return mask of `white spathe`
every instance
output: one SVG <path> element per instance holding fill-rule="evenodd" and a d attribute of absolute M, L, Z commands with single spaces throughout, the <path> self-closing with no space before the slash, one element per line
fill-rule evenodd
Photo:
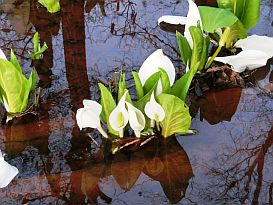
<path fill-rule="evenodd" d="M 272 58 L 273 56 L 273 39 L 272 37 L 264 36 L 253 35 L 249 36 L 247 38 L 238 40 L 235 44 L 235 48 L 236 47 L 242 48 L 242 50 L 257 50 L 265 52 L 267 54 L 268 58 Z"/>
<path fill-rule="evenodd" d="M 10 110 L 6 99 L 5 96 L 3 96 L 4 106 L 7 112 L 9 113 Z M 7 59 L 4 53 L 0 47 L 0 59 L 2 59 L 7 60 Z"/>
<path fill-rule="evenodd" d="M 158 25 L 163 22 L 170 24 L 177 25 L 185 25 L 187 21 L 187 17 L 182 16 L 178 16 L 164 15 L 165 16 L 161 16 L 158 20 Z"/>
<path fill-rule="evenodd" d="M 125 106 L 125 99 L 128 92 L 127 90 L 123 95 L 118 104 L 116 108 L 110 113 L 109 120 L 110 125 L 115 131 L 119 132 L 119 137 L 122 138 L 123 136 L 123 130 L 124 128 L 127 124 L 129 120 L 129 116 Z"/>
<path fill-rule="evenodd" d="M 77 110 L 76 117 L 77 123 L 81 131 L 84 128 L 88 127 L 93 128 L 97 128 L 100 124 L 100 114 L 102 111 L 102 106 L 98 103 L 96 101 L 88 100 L 83 100 L 84 108 L 81 108 Z"/>
<path fill-rule="evenodd" d="M 5 161 L 1 151 L 0 149 L 0 188 L 4 188 L 4 187 L 8 186 L 8 185 L 14 178 L 19 172 L 17 168 L 11 165 Z"/>
<path fill-rule="evenodd" d="M 187 19 L 185 27 L 184 35 L 186 38 L 192 50 L 193 48 L 193 42 L 192 38 L 190 34 L 189 27 L 193 26 L 197 26 L 199 20 L 201 28 L 202 30 L 202 23 L 201 18 L 198 7 L 197 6 L 192 0 L 188 0 L 189 6 L 188 14 L 187 15 Z"/>
<path fill-rule="evenodd" d="M 162 49 L 157 49 L 159 50 L 154 51 L 143 63 L 138 73 L 142 84 L 144 86 L 145 83 L 148 78 L 155 73 L 159 71 L 158 68 L 161 68 L 165 70 L 170 80 L 170 85 L 172 86 L 175 80 L 175 69 L 173 64 L 169 58 L 163 54 L 163 53 Z M 158 94 L 162 93 L 162 85 L 161 80 L 159 80 L 156 93 Z"/>
<path fill-rule="evenodd" d="M 100 119 L 100 115 L 102 111 L 102 106 L 98 103 L 96 101 L 90 100 L 83 100 L 83 104 L 84 106 L 83 108 L 79 108 L 76 113 L 76 120 L 78 125 L 80 129 L 81 130 L 88 127 L 96 129 L 106 138 L 108 138 L 108 136 L 106 132 L 103 129 L 101 125 Z"/>
<path fill-rule="evenodd" d="M 0 59 L 2 59 L 7 60 L 7 59 L 4 53 L 0 47 Z"/>
<path fill-rule="evenodd" d="M 261 67 L 267 64 L 268 56 L 265 52 L 257 50 L 243 50 L 245 51 L 241 51 L 239 54 L 230 56 L 222 57 L 216 57 L 215 60 L 223 63 L 231 65 L 233 70 L 240 73 L 241 72 L 245 71 L 246 69 L 251 70 Z"/>
<path fill-rule="evenodd" d="M 130 127 L 133 129 L 136 137 L 139 138 L 142 130 L 145 128 L 145 118 L 142 112 L 138 109 L 132 105 L 130 103 L 126 102 L 127 108 L 128 108 L 129 120 Z"/>
<path fill-rule="evenodd" d="M 146 103 L 144 110 L 146 115 L 151 119 L 151 127 L 154 127 L 155 123 L 155 122 L 159 122 L 163 121 L 165 117 L 165 113 L 164 110 L 160 104 L 156 102 L 154 95 L 154 93 L 153 92 L 150 98 L 150 101 Z"/>
<path fill-rule="evenodd" d="M 202 29 L 202 23 L 200 14 L 197 6 L 192 0 L 188 0 L 189 8 L 188 12 L 187 17 L 181 16 L 171 16 L 167 15 L 163 16 L 158 19 L 158 23 L 159 25 L 162 21 L 163 22 L 170 24 L 179 25 L 177 24 L 184 25 L 185 23 L 185 28 L 184 35 L 186 38 L 192 50 L 193 46 L 193 41 L 189 31 L 189 27 L 192 26 L 197 26 L 199 20 L 200 24 L 200 25 Z"/>

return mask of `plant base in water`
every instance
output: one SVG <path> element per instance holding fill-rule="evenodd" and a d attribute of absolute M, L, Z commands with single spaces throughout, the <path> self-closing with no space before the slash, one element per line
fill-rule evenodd
<path fill-rule="evenodd" d="M 205 92 L 212 89 L 220 89 L 234 87 L 244 87 L 245 83 L 243 78 L 236 72 L 232 70 L 229 66 L 226 65 L 220 66 L 214 64 L 214 65 L 205 72 L 200 74 L 197 74 L 194 78 L 191 87 L 190 92 L 195 95 L 200 96 L 202 96 L 204 92 Z"/>
<path fill-rule="evenodd" d="M 146 136 L 138 138 L 132 137 L 125 137 L 121 139 L 115 140 L 111 142 L 112 146 L 111 145 L 111 150 L 112 154 L 118 153 L 116 152 L 123 150 L 121 151 L 133 152 L 137 150 L 142 147 L 142 146 L 146 144 L 157 137 L 156 135 L 149 135 L 151 136 Z"/>

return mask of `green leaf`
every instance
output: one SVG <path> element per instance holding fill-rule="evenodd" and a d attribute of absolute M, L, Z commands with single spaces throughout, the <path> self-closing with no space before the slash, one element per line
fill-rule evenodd
<path fill-rule="evenodd" d="M 230 27 L 230 31 L 228 37 L 227 35 L 226 43 L 225 47 L 228 48 L 229 48 L 233 47 L 234 43 L 239 39 L 243 39 L 247 37 L 247 32 L 242 23 L 238 20 L 237 22 Z"/>
<path fill-rule="evenodd" d="M 218 5 L 220 8 L 229 9 L 238 17 L 246 29 L 250 29 L 251 28 L 258 22 L 260 15 L 260 0 L 217 0 Z"/>
<path fill-rule="evenodd" d="M 191 36 L 193 40 L 193 47 L 191 60 L 190 69 L 194 67 L 195 67 L 196 64 L 202 60 L 202 63 L 208 59 L 205 59 L 206 52 L 209 52 L 205 50 L 209 48 L 207 48 L 207 42 L 205 38 L 203 37 L 203 33 L 200 27 L 191 26 L 189 29 Z M 198 70 L 202 70 L 204 66 L 205 65 L 200 65 L 200 62 L 199 64 L 200 68 L 199 66 Z"/>
<path fill-rule="evenodd" d="M 14 66 L 14 64 L 8 61 L 1 59 L 0 60 L 0 83 L 2 99 L 5 98 L 7 102 L 9 113 L 19 113 L 25 111 L 25 110 L 27 106 L 27 102 L 24 98 L 29 95 L 30 89 L 28 86 L 28 82 L 24 75 Z"/>
<path fill-rule="evenodd" d="M 24 109 L 26 106 L 27 108 L 29 96 L 30 92 L 34 90 L 36 86 L 36 79 L 37 75 L 35 71 L 32 71 L 30 75 L 28 81 L 27 79 L 26 90 L 29 92 L 25 92 L 24 98 L 21 106 L 23 107 L 20 109 Z"/>
<path fill-rule="evenodd" d="M 199 68 L 198 66 L 198 71 L 200 71 L 201 73 L 202 69 L 204 69 L 206 63 L 208 59 L 209 51 L 210 39 L 208 35 L 207 37 L 203 39 L 203 47 L 201 56 L 200 61 Z"/>
<path fill-rule="evenodd" d="M 160 134 L 166 138 L 174 134 L 182 134 L 187 133 L 190 127 L 191 123 L 191 117 L 189 111 L 189 109 L 185 103 L 179 98 L 173 95 L 167 94 L 162 93 L 162 94 L 158 96 L 158 100 L 160 104 L 163 108 L 165 112 L 165 117 L 163 121 L 160 124 L 162 128 L 162 133 Z"/>
<path fill-rule="evenodd" d="M 44 43 L 41 49 L 38 51 L 32 54 L 31 53 L 31 58 L 34 60 L 38 60 L 42 57 L 41 56 L 47 49 L 48 48 L 46 43 Z"/>
<path fill-rule="evenodd" d="M 118 101 L 120 100 L 125 92 L 126 88 L 125 75 L 125 73 L 121 73 L 119 81 L 118 90 Z"/>
<path fill-rule="evenodd" d="M 136 92 L 138 99 L 141 99 L 144 95 L 144 91 L 142 86 L 141 81 L 137 72 L 133 71 L 132 74 L 135 82 Z"/>
<path fill-rule="evenodd" d="M 46 43 L 44 41 L 43 47 L 42 45 L 42 49 L 39 43 L 39 35 L 37 31 L 34 35 L 32 41 L 33 39 L 33 44 L 34 52 L 32 53 L 30 53 L 31 59 L 34 60 L 38 60 L 42 57 L 41 56 L 47 49 L 48 48 Z"/>
<path fill-rule="evenodd" d="M 219 8 L 210 7 L 206 6 L 198 6 L 199 10 L 202 21 L 202 25 L 205 32 L 210 33 L 214 33 L 216 29 L 221 28 L 225 28 L 234 24 L 238 19 L 230 10 Z"/>
<path fill-rule="evenodd" d="M 196 66 L 192 68 L 178 80 L 176 82 L 173 86 L 170 93 L 181 99 L 181 100 L 185 102 L 188 91 L 192 80 L 194 76 L 198 70 L 198 69 L 200 62 L 199 62 L 195 65 Z"/>
<path fill-rule="evenodd" d="M 10 57 L 10 61 L 19 72 L 22 73 L 22 70 L 20 65 L 12 49 L 11 48 Z"/>
<path fill-rule="evenodd" d="M 156 90 L 158 82 L 156 82 L 153 86 L 149 91 L 149 92 L 144 95 L 146 96 L 144 96 L 136 102 L 134 103 L 136 104 L 134 104 L 136 108 L 137 108 L 143 112 L 144 112 L 144 108 L 147 102 L 150 101 L 151 95 L 155 90 Z"/>
<path fill-rule="evenodd" d="M 164 93 L 168 93 L 171 87 L 170 85 L 170 81 L 169 77 L 167 73 L 164 69 L 160 68 L 158 68 L 160 72 L 160 76 L 162 87 L 162 92 Z"/>
<path fill-rule="evenodd" d="M 32 40 L 33 42 L 34 53 L 38 52 L 39 50 L 39 36 L 38 32 L 35 32 L 35 33 Z"/>
<path fill-rule="evenodd" d="M 183 61 L 184 65 L 190 64 L 191 54 L 192 56 L 192 51 L 189 44 L 187 40 L 181 33 L 177 31 L 176 34 L 177 41 L 179 48 L 180 54 Z"/>
<path fill-rule="evenodd" d="M 159 71 L 155 73 L 148 78 L 145 83 L 143 87 L 144 93 L 145 94 L 147 94 L 152 88 L 153 90 L 154 85 L 158 83 L 158 81 L 160 78 L 160 71 Z"/>
<path fill-rule="evenodd" d="M 47 11 L 51 13 L 55 13 L 59 11 L 60 9 L 60 4 L 58 0 L 38 0 L 38 2 L 42 5 L 47 8 Z"/>
<path fill-rule="evenodd" d="M 118 131 L 117 133 L 110 125 L 109 118 L 111 112 L 116 108 L 116 104 L 113 97 L 111 93 L 103 84 L 100 83 L 98 84 L 101 92 L 101 97 L 102 113 L 104 114 L 100 115 L 105 117 L 108 128 L 109 133 L 113 134 L 114 135 L 118 135 Z"/>

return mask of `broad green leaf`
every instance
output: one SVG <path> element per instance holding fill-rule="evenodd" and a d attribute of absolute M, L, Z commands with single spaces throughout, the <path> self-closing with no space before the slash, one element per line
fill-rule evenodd
<path fill-rule="evenodd" d="M 164 69 L 160 68 L 159 69 L 160 73 L 160 77 L 162 86 L 162 92 L 164 93 L 168 93 L 171 87 L 170 85 L 170 81 L 169 77 L 167 73 Z"/>
<path fill-rule="evenodd" d="M 218 5 L 220 8 L 229 9 L 238 17 L 243 24 L 246 29 L 250 29 L 251 28 L 258 22 L 260 15 L 260 0 L 217 0 Z"/>
<path fill-rule="evenodd" d="M 118 101 L 119 101 L 125 92 L 126 88 L 125 75 L 125 73 L 121 73 L 118 86 Z"/>
<path fill-rule="evenodd" d="M 199 9 L 202 21 L 202 25 L 205 32 L 210 33 L 214 33 L 216 29 L 220 28 L 224 28 L 233 25 L 238 19 L 230 10 L 218 8 L 211 7 L 205 6 L 198 6 Z"/>
<path fill-rule="evenodd" d="M 27 104 L 24 99 L 26 95 L 28 95 L 30 91 L 28 88 L 28 84 L 27 80 L 23 74 L 10 62 L 2 59 L 0 59 L 0 85 L 3 96 L 1 98 L 5 97 L 8 107 L 8 112 L 11 113 L 19 113 L 25 111 Z"/>
<path fill-rule="evenodd" d="M 192 56 L 192 51 L 190 46 L 186 38 L 187 37 L 184 37 L 181 33 L 177 31 L 176 34 L 177 41 L 179 48 L 180 54 L 183 61 L 184 65 L 190 64 L 191 54 Z"/>
<path fill-rule="evenodd" d="M 207 37 L 203 39 L 203 47 L 201 56 L 200 61 L 199 68 L 198 66 L 198 71 L 200 71 L 201 72 L 203 68 L 204 68 L 206 63 L 208 59 L 209 51 L 210 39 L 207 35 Z"/>
<path fill-rule="evenodd" d="M 43 5 L 43 6 L 47 8 L 48 12 L 53 13 L 55 13 L 59 11 L 60 9 L 60 4 L 58 0 L 38 0 L 39 3 Z"/>
<path fill-rule="evenodd" d="M 118 135 L 118 132 L 114 131 L 110 125 L 109 118 L 111 112 L 116 108 L 116 104 L 111 93 L 103 84 L 100 83 L 98 84 L 101 92 L 101 98 L 102 112 L 103 114 L 101 115 L 105 117 L 108 128 L 109 133 L 116 135 Z"/>
<path fill-rule="evenodd" d="M 148 78 L 145 83 L 143 87 L 144 93 L 145 94 L 147 94 L 152 88 L 153 90 L 154 85 L 158 83 L 158 81 L 160 78 L 160 71 L 159 71 L 155 73 Z"/>
<path fill-rule="evenodd" d="M 239 39 L 243 39 L 247 37 L 247 32 L 242 23 L 238 20 L 237 22 L 230 27 L 230 31 L 228 36 L 227 37 L 226 42 L 226 46 L 224 47 L 229 48 L 233 47 L 233 44 Z"/>
<path fill-rule="evenodd" d="M 191 117 L 189 111 L 189 109 L 185 103 L 179 98 L 173 95 L 163 93 L 157 97 L 160 104 L 163 108 L 165 112 L 165 116 L 164 120 L 160 123 L 162 130 L 161 134 L 166 138 L 174 134 L 182 134 L 187 133 L 190 127 L 191 123 Z"/>
<path fill-rule="evenodd" d="M 36 79 L 37 75 L 35 71 L 32 71 L 30 75 L 28 81 L 27 79 L 27 83 L 25 87 L 27 92 L 25 92 L 24 98 L 22 103 L 21 108 L 22 109 L 26 108 L 28 104 L 29 95 L 31 91 L 35 89 L 36 83 Z"/>
<path fill-rule="evenodd" d="M 138 99 L 141 99 L 144 95 L 144 91 L 139 77 L 137 72 L 133 71 L 132 74 L 135 82 L 136 92 Z"/>
<path fill-rule="evenodd" d="M 173 86 L 171 90 L 171 94 L 176 96 L 185 102 L 188 91 L 192 80 L 198 69 L 200 62 L 199 62 L 195 65 L 196 66 L 192 68 L 186 73 L 178 80 L 176 82 Z"/>
<path fill-rule="evenodd" d="M 200 27 L 197 27 L 191 26 L 189 29 L 191 35 L 193 40 L 193 47 L 191 60 L 190 69 L 194 67 L 200 60 L 201 59 L 205 57 L 204 49 L 207 49 L 206 41 L 203 36 L 203 33 Z M 203 68 L 203 66 L 201 67 L 199 62 L 200 69 L 199 67 L 198 70 L 202 70 Z M 203 49 L 204 45 L 206 47 Z M 201 60 L 204 61 L 205 61 L 205 59 Z"/>
<path fill-rule="evenodd" d="M 22 73 L 22 70 L 20 65 L 12 49 L 11 48 L 10 57 L 10 61 L 19 72 Z"/>

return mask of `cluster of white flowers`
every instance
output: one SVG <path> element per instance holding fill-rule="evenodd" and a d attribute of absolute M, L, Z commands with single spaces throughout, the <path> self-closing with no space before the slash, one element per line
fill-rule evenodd
<path fill-rule="evenodd" d="M 145 128 L 146 124 L 145 116 L 142 112 L 129 102 L 126 101 L 126 95 L 129 93 L 126 91 L 121 98 L 118 103 L 115 109 L 110 113 L 109 117 L 109 121 L 111 128 L 119 133 L 119 137 L 123 137 L 124 129 L 128 122 L 130 126 L 134 132 L 136 137 L 140 137 L 141 131 Z M 158 49 L 147 58 L 144 62 L 139 71 L 139 77 L 143 86 L 147 79 L 152 75 L 157 72 L 159 67 L 165 70 L 170 80 L 170 85 L 173 85 L 175 78 L 175 71 L 174 67 L 172 63 L 168 57 L 164 55 L 162 50 Z M 101 125 L 100 117 L 102 110 L 102 106 L 95 101 L 89 100 L 83 100 L 84 107 L 77 110 L 76 117 L 77 123 L 80 129 L 88 127 L 97 129 L 104 137 L 108 138 L 107 133 L 103 129 Z M 155 100 L 155 95 L 159 95 L 162 91 L 162 84 L 160 80 L 159 80 L 156 92 L 151 94 L 150 100 L 146 103 L 144 111 L 146 116 L 151 119 L 151 124 L 147 127 L 155 127 L 156 124 L 159 130 L 159 122 L 163 121 L 165 117 L 165 113 L 163 107 Z"/>

